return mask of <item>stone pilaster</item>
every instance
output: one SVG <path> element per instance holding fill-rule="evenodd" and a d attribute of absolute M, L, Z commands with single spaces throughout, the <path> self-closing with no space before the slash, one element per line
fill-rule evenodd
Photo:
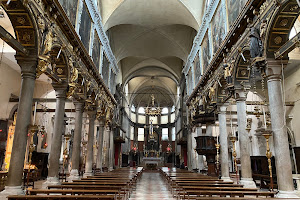
<path fill-rule="evenodd" d="M 98 146 L 99 144 L 98 149 L 97 158 L 96 167 L 102 171 L 102 165 L 103 167 L 102 159 L 103 155 L 102 154 L 103 147 L 104 135 L 104 120 L 100 120 L 99 123 L 99 131 Z"/>
<path fill-rule="evenodd" d="M 204 167 L 204 162 L 203 155 L 198 155 L 198 164 L 199 174 L 201 170 L 204 170 L 205 166 Z M 199 127 L 196 127 L 197 136 L 202 136 L 202 129 L 200 124 Z"/>
<path fill-rule="evenodd" d="M 228 160 L 229 162 L 228 149 L 228 138 L 226 122 L 226 115 L 227 105 L 221 105 L 223 106 L 219 106 L 219 112 L 218 117 L 219 121 L 220 143 L 220 155 L 221 173 L 221 179 L 223 179 L 225 181 L 233 181 L 230 179 L 229 172 L 229 165 Z"/>
<path fill-rule="evenodd" d="M 267 70 L 266 68 L 268 90 L 269 96 L 269 111 L 270 109 L 272 127 L 274 143 L 275 157 L 277 180 L 278 187 L 279 193 L 276 195 L 280 198 L 299 198 L 294 191 L 294 188 L 292 176 L 292 166 L 290 156 L 289 145 L 284 112 L 283 92 L 282 83 L 282 77 L 281 75 L 283 67 L 285 67 L 288 61 L 272 60 L 268 60 L 267 63 Z"/>
<path fill-rule="evenodd" d="M 66 84 L 61 84 L 53 83 L 52 85 L 55 91 L 56 95 L 56 106 L 54 124 L 53 134 L 51 144 L 51 149 L 49 155 L 50 156 L 49 160 L 49 164 L 47 181 L 43 183 L 43 188 L 45 188 L 49 185 L 56 185 L 60 184 L 59 177 L 58 178 L 59 168 L 59 159 L 61 154 L 62 142 L 62 136 L 64 128 L 64 120 L 65 108 L 66 94 L 68 85 Z"/>
<path fill-rule="evenodd" d="M 114 138 L 113 129 L 111 126 L 109 133 L 109 166 L 108 170 L 111 171 L 114 169 L 114 149 L 115 151 L 114 144 Z"/>
<path fill-rule="evenodd" d="M 246 130 L 247 119 L 246 112 L 246 102 L 247 92 L 246 92 L 242 89 L 240 90 L 236 90 L 237 113 L 239 138 L 240 150 L 241 170 L 241 184 L 248 188 L 256 188 L 256 185 L 253 180 L 252 175 L 251 165 L 250 154 L 250 148 L 249 144 L 250 144 L 249 136 Z"/>
<path fill-rule="evenodd" d="M 21 89 L 18 107 L 16 124 L 13 143 L 12 151 L 9 170 L 7 182 L 5 188 L 5 190 L 1 192 L 0 197 L 4 197 L 6 200 L 6 196 L 9 195 L 24 194 L 22 187 L 22 181 L 24 165 L 24 161 L 26 149 L 28 129 L 31 122 L 32 109 L 33 97 L 36 76 L 37 58 L 22 58 L 24 57 L 16 58 L 21 68 L 21 74 L 22 80 L 21 85 Z"/>
<path fill-rule="evenodd" d="M 75 118 L 75 124 L 73 144 L 72 153 L 71 164 L 72 168 L 70 174 L 70 175 L 68 178 L 68 182 L 72 182 L 72 180 L 79 180 L 79 168 L 80 162 L 81 142 L 81 138 L 82 126 L 82 122 L 84 107 L 84 102 L 74 102 L 75 108 L 75 113 L 76 111 Z"/>
<path fill-rule="evenodd" d="M 84 177 L 91 176 L 93 175 L 93 169 L 92 171 L 93 165 L 93 154 L 94 136 L 94 131 L 96 115 L 96 111 L 90 111 L 89 113 L 88 111 L 89 121 L 89 131 L 88 136 L 87 151 L 86 160 Z"/>

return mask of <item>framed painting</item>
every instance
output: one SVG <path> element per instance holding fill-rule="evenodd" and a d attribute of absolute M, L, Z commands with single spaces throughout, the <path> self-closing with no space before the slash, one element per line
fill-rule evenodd
<path fill-rule="evenodd" d="M 78 0 L 59 0 L 59 2 L 63 8 L 70 21 L 75 28 L 76 20 L 78 4 Z"/>
<path fill-rule="evenodd" d="M 246 4 L 248 0 L 226 0 L 227 2 L 227 8 L 228 24 L 230 28 L 232 28 L 231 27 L 236 19 L 237 19 L 238 15 L 239 15 L 243 8 Z"/>
<path fill-rule="evenodd" d="M 102 73 L 102 77 L 106 85 L 107 86 L 108 86 L 108 82 L 109 70 L 109 64 L 108 60 L 105 55 L 104 53 L 103 58 Z"/>
<path fill-rule="evenodd" d="M 198 52 L 195 59 L 193 64 L 194 64 L 195 79 L 195 83 L 196 85 L 199 81 L 201 77 L 201 70 L 200 61 L 199 52 Z"/>
<path fill-rule="evenodd" d="M 97 68 L 98 72 L 99 71 L 100 59 L 100 41 L 96 32 L 96 29 L 95 31 L 93 44 L 92 53 L 92 58 L 94 63 Z"/>
<path fill-rule="evenodd" d="M 211 32 L 213 41 L 213 53 L 214 53 L 218 50 L 221 45 L 223 40 L 224 40 L 226 33 L 225 28 L 226 22 L 225 9 L 222 5 L 221 3 L 220 3 L 216 11 L 211 23 Z"/>
<path fill-rule="evenodd" d="M 190 95 L 192 92 L 194 86 L 193 79 L 192 69 L 191 67 L 188 73 L 187 79 L 188 85 L 188 94 Z"/>
<path fill-rule="evenodd" d="M 206 33 L 203 40 L 201 47 L 202 51 L 201 50 L 202 54 L 202 62 L 203 72 L 205 73 L 206 70 L 208 66 L 211 59 L 211 50 L 210 43 L 208 35 L 208 32 L 206 32 Z"/>
<path fill-rule="evenodd" d="M 84 4 L 81 17 L 81 21 L 79 29 L 79 34 L 84 45 L 87 51 L 89 52 L 89 50 L 91 30 L 92 21 L 89 13 L 87 8 L 85 4 Z"/>

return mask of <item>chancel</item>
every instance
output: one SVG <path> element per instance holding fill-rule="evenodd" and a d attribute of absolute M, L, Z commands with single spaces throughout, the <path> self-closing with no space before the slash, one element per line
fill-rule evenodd
<path fill-rule="evenodd" d="M 0 6 L 0 200 L 77 200 L 128 199 L 132 200 L 191 199 L 300 199 L 300 89 L 300 13 L 299 0 L 46 0 L 1 0 Z"/>

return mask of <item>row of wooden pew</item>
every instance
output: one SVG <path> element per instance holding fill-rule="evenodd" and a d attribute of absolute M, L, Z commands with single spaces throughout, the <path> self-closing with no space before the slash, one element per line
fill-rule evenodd
<path fill-rule="evenodd" d="M 239 199 L 260 198 L 264 197 L 264 199 L 269 198 L 273 198 L 277 192 L 260 191 L 256 188 L 244 188 L 243 185 L 237 184 L 232 183 L 234 182 L 227 182 L 214 177 L 209 176 L 184 170 L 176 169 L 163 168 L 159 170 L 164 177 L 172 194 L 172 195 L 178 199 L 234 199 Z"/>
<path fill-rule="evenodd" d="M 74 199 L 83 200 L 111 200 L 115 199 L 119 200 L 128 199 L 133 189 L 135 189 L 137 180 L 140 176 L 143 171 L 143 168 L 123 168 L 105 173 L 98 173 L 92 176 L 78 180 L 73 180 L 73 182 L 64 182 L 60 185 L 52 185 L 45 189 L 31 189 L 27 190 L 27 194 L 22 196 L 18 195 L 8 196 L 8 200 L 76 200 Z"/>

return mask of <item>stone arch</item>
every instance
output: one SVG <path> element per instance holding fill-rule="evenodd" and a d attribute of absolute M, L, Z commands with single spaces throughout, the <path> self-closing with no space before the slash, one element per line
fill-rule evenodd
<path fill-rule="evenodd" d="M 30 56 L 34 55 L 37 56 L 39 51 L 39 48 L 40 38 L 38 33 L 37 22 L 35 21 L 36 17 L 31 9 L 28 2 L 26 7 L 20 0 L 15 1 L 11 1 L 5 0 L 1 2 L 1 6 L 3 7 L 9 18 L 11 22 L 14 29 L 16 38 L 20 43 L 24 47 L 28 50 L 30 50 Z"/>
<path fill-rule="evenodd" d="M 264 53 L 263 55 L 270 58 L 274 58 L 274 54 L 276 50 L 277 50 L 289 40 L 289 35 L 292 28 L 300 12 L 300 8 L 296 0 L 284 0 L 283 2 L 278 5 L 274 4 L 272 8 L 269 10 L 276 10 L 273 13 L 268 16 L 268 25 L 266 33 L 266 39 L 267 40 L 263 41 Z"/>

